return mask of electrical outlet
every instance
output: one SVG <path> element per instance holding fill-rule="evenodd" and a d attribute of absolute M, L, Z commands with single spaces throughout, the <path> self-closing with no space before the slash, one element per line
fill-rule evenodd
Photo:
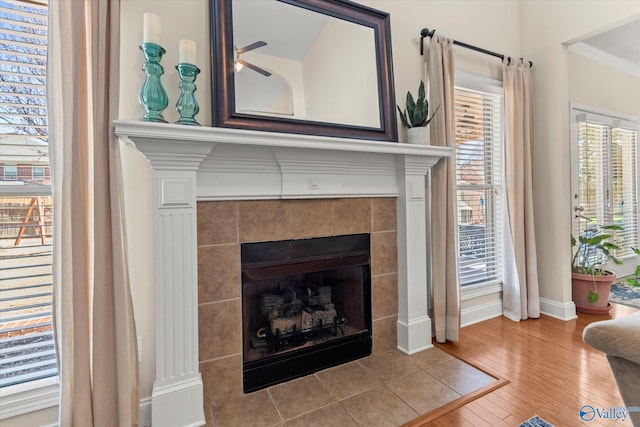
<path fill-rule="evenodd" d="M 319 177 L 308 177 L 308 188 L 312 190 L 319 189 L 320 187 Z"/>

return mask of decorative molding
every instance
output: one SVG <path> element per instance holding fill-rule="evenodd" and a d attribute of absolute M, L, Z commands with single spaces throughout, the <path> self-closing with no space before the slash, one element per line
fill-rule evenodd
<path fill-rule="evenodd" d="M 634 63 L 621 58 L 582 42 L 578 42 L 569 45 L 567 50 L 590 59 L 616 69 L 632 75 L 636 77 L 640 77 L 640 66 Z"/>
<path fill-rule="evenodd" d="M 551 300 L 540 298 L 540 303 L 541 313 L 561 320 L 566 321 L 571 320 L 577 318 L 576 309 L 575 305 L 572 301 L 568 303 L 561 303 Z"/>
<path fill-rule="evenodd" d="M 152 399 L 150 397 L 139 400 L 139 413 L 138 422 L 140 427 L 151 427 L 152 423 L 151 424 L 152 418 Z"/>

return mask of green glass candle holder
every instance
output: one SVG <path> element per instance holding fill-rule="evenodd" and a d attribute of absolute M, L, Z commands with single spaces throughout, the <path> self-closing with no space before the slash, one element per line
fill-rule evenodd
<path fill-rule="evenodd" d="M 180 63 L 175 67 L 178 71 L 180 79 L 179 87 L 181 91 L 180 96 L 176 104 L 176 108 L 180 116 L 178 121 L 176 123 L 180 124 L 201 126 L 193 117 L 199 113 L 199 107 L 196 99 L 194 93 L 196 90 L 195 80 L 200 71 L 198 67 L 192 64 L 186 63 Z"/>
<path fill-rule="evenodd" d="M 162 57 L 166 51 L 160 46 L 154 43 L 141 43 L 140 48 L 144 53 L 146 61 L 142 67 L 146 75 L 146 79 L 141 89 L 139 96 L 139 102 L 144 107 L 146 112 L 144 116 L 141 120 L 147 121 L 167 123 L 161 112 L 168 106 L 168 97 L 166 92 L 161 83 L 161 77 L 164 72 L 164 70 L 160 63 Z"/>

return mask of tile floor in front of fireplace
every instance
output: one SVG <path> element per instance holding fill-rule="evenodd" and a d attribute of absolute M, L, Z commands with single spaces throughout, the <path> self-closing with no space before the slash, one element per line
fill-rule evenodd
<path fill-rule="evenodd" d="M 297 379 L 248 394 L 241 398 L 207 408 L 207 425 L 217 427 L 230 426 L 324 426 L 356 427 L 361 426 L 398 426 L 497 380 L 435 347 L 410 356 L 394 350 L 331 368 Z"/>

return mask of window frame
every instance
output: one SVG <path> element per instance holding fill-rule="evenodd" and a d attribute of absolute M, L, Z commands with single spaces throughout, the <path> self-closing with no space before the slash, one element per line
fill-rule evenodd
<path fill-rule="evenodd" d="M 492 95 L 496 95 L 501 98 L 500 102 L 499 129 L 501 135 L 500 144 L 502 159 L 504 160 L 505 115 L 504 100 L 504 90 L 502 81 L 495 79 L 463 71 L 456 70 L 454 85 L 456 89 L 481 92 Z M 504 279 L 503 266 L 500 270 L 500 277 L 496 279 L 462 285 L 460 282 L 458 284 L 461 290 L 461 298 L 465 300 L 501 291 Z M 505 203 L 504 170 L 504 164 L 502 168 L 498 173 L 500 177 L 502 190 L 502 209 L 504 210 Z M 502 245 L 500 258 L 504 257 L 504 249 L 503 238 L 499 243 Z M 502 213 L 503 222 L 495 226 L 504 229 L 504 213 Z M 458 216 L 456 212 L 456 227 L 458 227 Z M 458 183 L 456 179 L 456 193 L 458 190 Z M 460 242 L 456 242 L 458 250 Z M 456 174 L 457 176 L 457 160 L 456 163 Z"/>
<path fill-rule="evenodd" d="M 58 407 L 60 403 L 60 388 L 59 375 L 35 380 L 0 388 L 0 399 L 2 403 L 0 407 L 0 421 L 10 418 L 20 416 L 27 417 L 32 413 L 52 408 Z M 3 195 L 9 196 L 13 195 L 32 196 L 51 194 L 51 185 L 32 186 L 4 186 Z M 48 7 L 48 0 L 20 0 L 24 3 L 31 3 L 35 5 Z M 44 173 L 40 181 L 46 181 L 46 166 L 42 166 Z M 21 179 L 17 176 L 19 164 L 15 164 L 16 177 L 12 180 Z M 57 425 L 56 421 L 52 420 L 50 425 Z M 6 166 L 2 177 L 6 175 Z M 39 420 L 44 419 L 39 416 Z M 31 176 L 33 179 L 33 170 Z"/>
<path fill-rule="evenodd" d="M 45 181 L 46 177 L 46 167 L 43 165 L 32 165 L 32 170 L 31 177 L 32 181 L 38 181 L 36 182 Z M 42 172 L 36 174 L 36 170 L 40 171 Z"/>

